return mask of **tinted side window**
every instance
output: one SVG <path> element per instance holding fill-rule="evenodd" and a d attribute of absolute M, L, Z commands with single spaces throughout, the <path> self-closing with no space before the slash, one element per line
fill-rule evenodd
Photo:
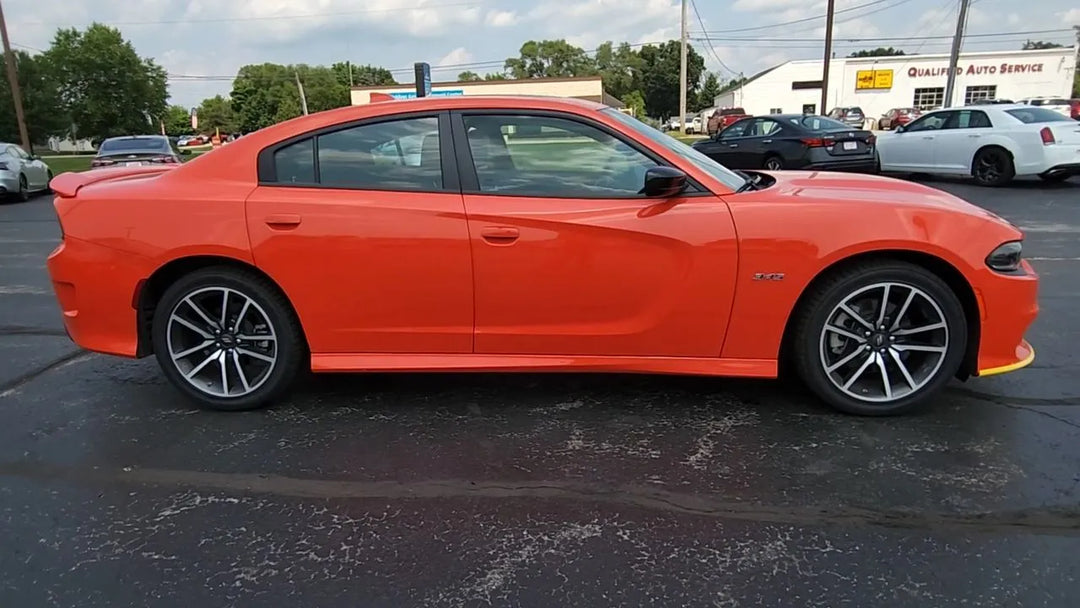
<path fill-rule="evenodd" d="M 313 140 L 308 138 L 275 151 L 274 160 L 277 182 L 286 183 L 311 184 L 315 183 L 314 155 Z"/>
<path fill-rule="evenodd" d="M 442 190 L 443 182 L 437 117 L 425 117 L 391 121 L 359 126 L 321 135 L 318 140 L 318 156 L 320 183 L 325 186 L 347 188 L 416 191 Z"/>
<path fill-rule="evenodd" d="M 643 188 L 645 171 L 657 164 L 622 141 L 596 128 L 567 119 L 536 116 L 463 116 L 481 192 L 544 197 L 636 197 Z"/>
<path fill-rule="evenodd" d="M 905 131 L 912 132 L 930 130 L 938 130 L 942 128 L 944 124 L 953 113 L 951 112 L 942 112 L 940 113 L 928 114 L 910 123 L 905 129 Z"/>
<path fill-rule="evenodd" d="M 956 111 L 944 127 L 949 129 L 986 128 L 991 126 L 990 122 L 984 112 L 967 110 Z"/>
<path fill-rule="evenodd" d="M 732 124 L 728 128 L 723 130 L 720 135 L 722 139 L 741 137 L 745 135 L 747 130 L 747 127 L 752 124 L 753 119 L 745 119 Z"/>

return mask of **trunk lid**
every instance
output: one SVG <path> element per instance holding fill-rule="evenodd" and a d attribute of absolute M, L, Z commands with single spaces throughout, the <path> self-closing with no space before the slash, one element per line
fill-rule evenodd
<path fill-rule="evenodd" d="M 1066 122 L 1057 122 L 1043 123 L 1039 128 L 1047 127 L 1051 130 L 1056 144 L 1075 146 L 1080 146 L 1080 122 Z"/>
<path fill-rule="evenodd" d="M 146 177 L 171 170 L 180 165 L 158 164 L 148 166 L 136 166 L 130 167 L 124 166 L 113 168 L 102 168 L 89 171 L 63 173 L 53 178 L 49 186 L 59 198 L 74 198 L 82 188 L 98 183 Z"/>
<path fill-rule="evenodd" d="M 871 131 L 860 129 L 832 129 L 818 132 L 817 135 L 822 138 L 824 147 L 830 155 L 839 156 L 866 154 L 873 151 L 876 144 L 876 138 Z"/>

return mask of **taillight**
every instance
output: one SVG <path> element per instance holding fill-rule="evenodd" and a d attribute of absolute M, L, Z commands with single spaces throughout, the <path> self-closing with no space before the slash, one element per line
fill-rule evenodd
<path fill-rule="evenodd" d="M 802 138 L 801 142 L 808 147 L 823 147 L 824 143 L 823 139 L 819 138 Z"/>
<path fill-rule="evenodd" d="M 160 163 L 177 163 L 176 157 L 171 156 L 159 156 L 151 159 L 151 162 Z"/>
<path fill-rule="evenodd" d="M 110 160 L 106 159 L 93 159 L 91 162 L 91 167 L 107 166 L 115 164 L 115 161 Z"/>
<path fill-rule="evenodd" d="M 1040 136 L 1044 145 L 1050 145 L 1056 143 L 1053 133 L 1049 127 L 1045 127 L 1040 130 Z"/>
<path fill-rule="evenodd" d="M 866 141 L 867 145 L 874 145 L 876 142 L 876 135 L 871 134 Z"/>

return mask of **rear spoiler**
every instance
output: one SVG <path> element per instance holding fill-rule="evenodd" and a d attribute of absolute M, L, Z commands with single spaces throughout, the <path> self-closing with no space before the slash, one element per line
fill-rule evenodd
<path fill-rule="evenodd" d="M 54 177 L 48 185 L 56 195 L 65 198 L 74 198 L 80 189 L 85 186 L 101 182 L 148 175 L 159 174 L 173 169 L 180 165 L 162 165 L 160 166 L 148 166 L 105 168 L 101 168 L 80 172 L 67 172 Z"/>

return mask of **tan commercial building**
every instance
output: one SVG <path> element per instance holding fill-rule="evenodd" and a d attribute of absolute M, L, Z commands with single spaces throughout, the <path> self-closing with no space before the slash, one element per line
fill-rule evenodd
<path fill-rule="evenodd" d="M 604 91 L 600 76 L 570 78 L 543 78 L 512 80 L 473 81 L 455 82 L 439 82 L 431 84 L 431 96 L 492 95 L 533 95 L 575 98 L 599 102 L 609 106 L 621 109 L 625 107 L 621 101 Z M 403 99 L 416 97 L 415 85 L 411 84 L 402 85 L 353 87 L 351 91 L 351 105 L 362 105 L 370 103 L 372 93 L 382 93 Z"/>

